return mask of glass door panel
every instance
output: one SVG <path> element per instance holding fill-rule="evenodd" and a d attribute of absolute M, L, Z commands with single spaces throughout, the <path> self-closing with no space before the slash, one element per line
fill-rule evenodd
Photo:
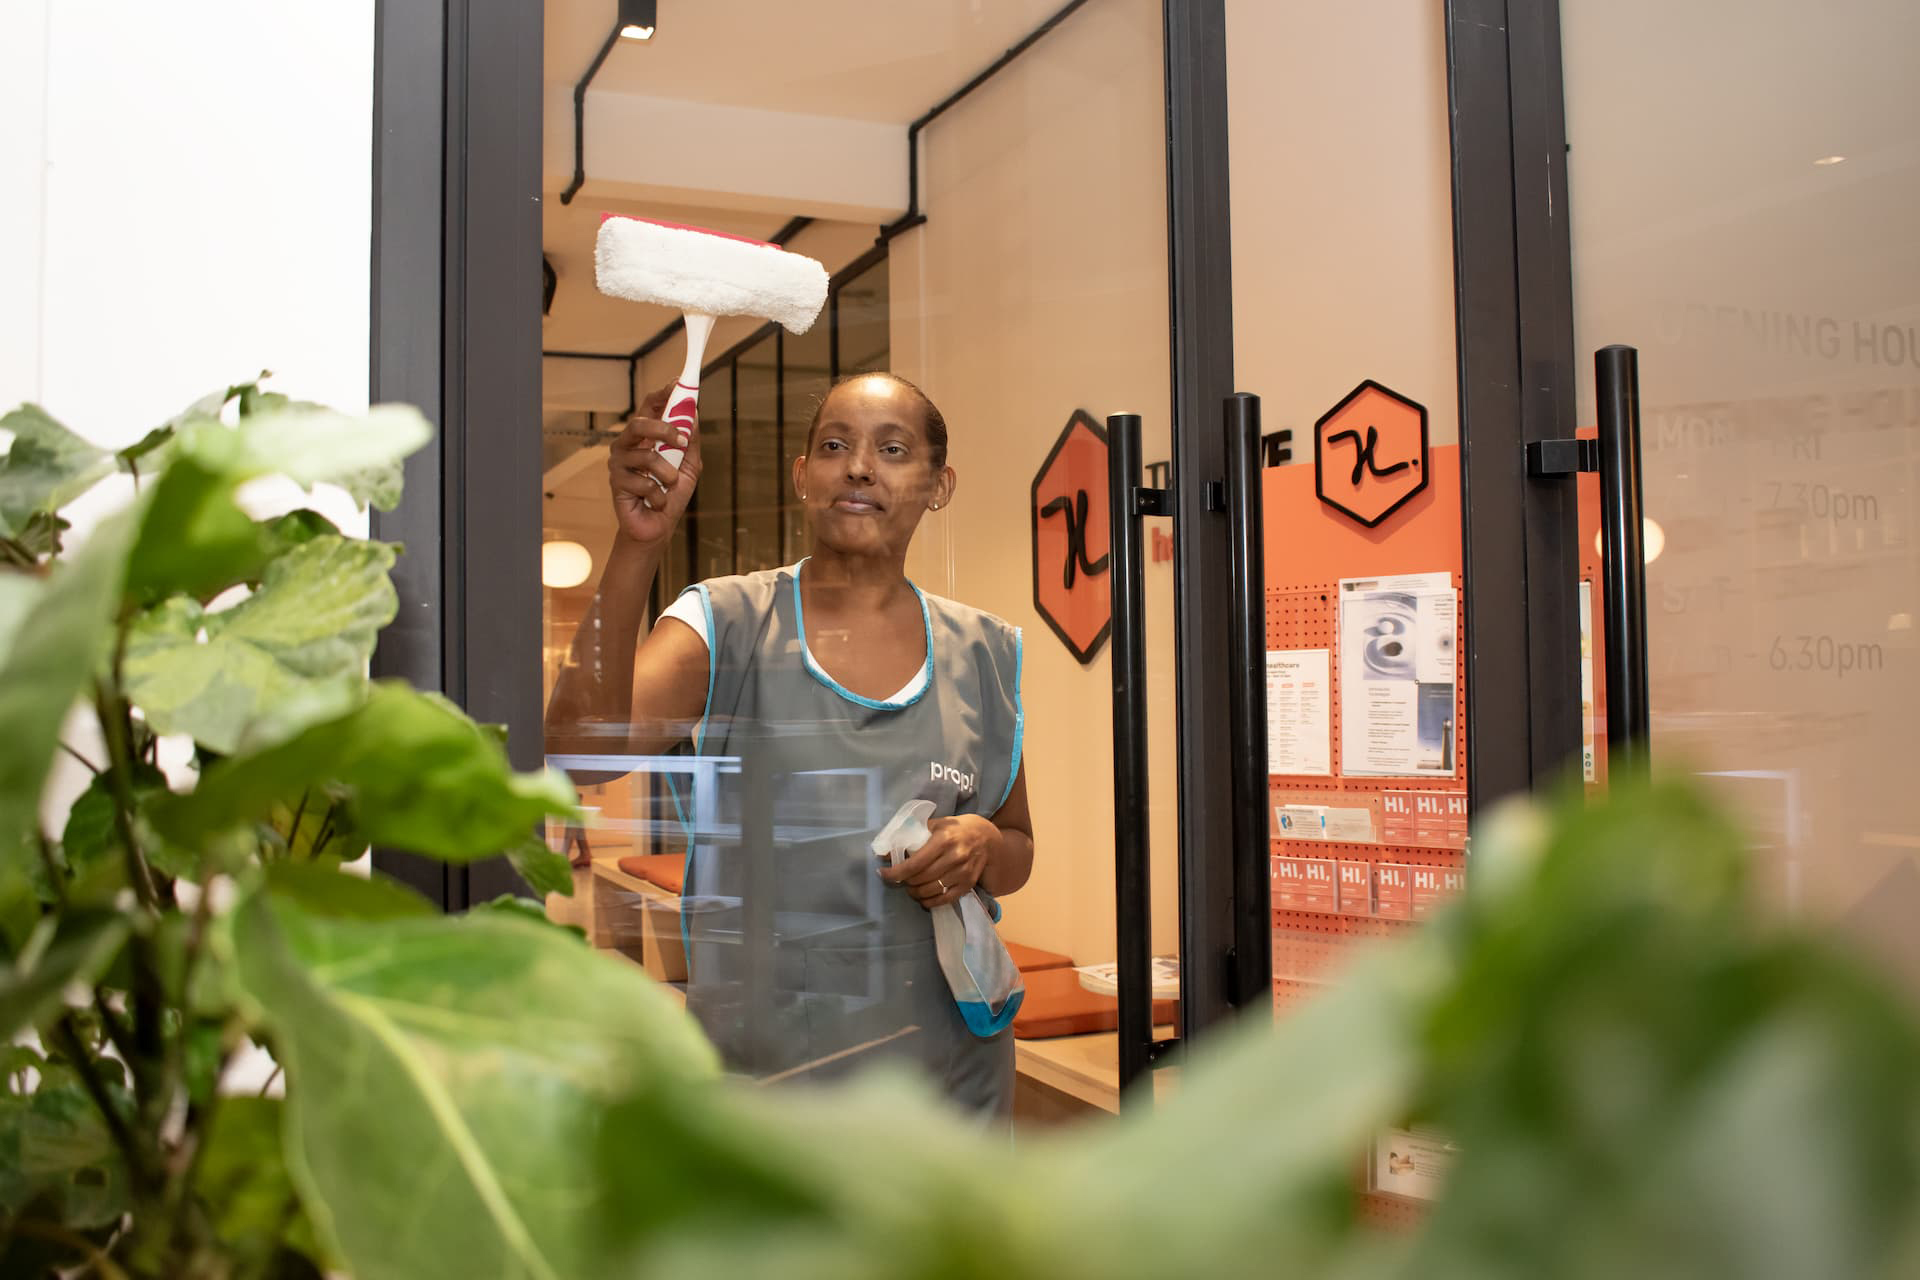
<path fill-rule="evenodd" d="M 1404 6 L 1390 23 L 1366 7 L 1288 6 L 1233 0 L 1227 4 L 1236 386 L 1260 396 L 1268 447 L 1264 491 L 1274 1001 L 1280 1014 L 1336 977 L 1361 943 L 1409 930 L 1463 883 L 1468 758 L 1463 641 L 1464 570 L 1445 6 Z"/>
<path fill-rule="evenodd" d="M 1658 768 L 1694 770 L 1727 795 L 1761 839 L 1765 879 L 1783 903 L 1843 922 L 1919 991 L 1910 920 L 1920 901 L 1920 807 L 1907 780 L 1910 709 L 1920 704 L 1914 617 L 1920 606 L 1916 484 L 1920 479 L 1920 269 L 1907 214 L 1920 194 L 1911 52 L 1920 40 L 1920 9 L 1865 0 L 1820 7 L 1723 1 L 1689 6 L 1571 0 L 1561 5 L 1580 424 L 1594 424 L 1592 350 L 1616 342 L 1640 349 L 1652 753 Z M 1583 493 L 1583 564 L 1597 572 L 1593 485 Z M 1687 86 L 1683 97 L 1642 91 L 1656 84 Z"/>
<path fill-rule="evenodd" d="M 1023 0 L 936 22 L 916 6 L 864 6 L 861 20 L 810 13 L 766 47 L 814 52 L 747 70 L 727 24 L 695 8 L 674 14 L 652 48 L 616 48 L 595 84 L 589 154 L 618 154 L 616 94 L 670 100 L 690 120 L 709 110 L 755 114 L 759 132 L 713 132 L 705 153 L 667 173 L 594 175 L 572 206 L 548 202 L 547 251 L 561 281 L 545 337 L 556 351 L 630 353 L 637 396 L 675 380 L 685 353 L 671 310 L 600 299 L 587 286 L 600 210 L 768 239 L 820 261 L 832 280 L 823 315 L 802 335 L 747 317 L 721 319 L 706 352 L 698 412 L 705 469 L 638 632 L 637 694 L 605 701 L 606 716 L 549 715 L 549 753 L 586 786 L 595 821 L 552 837 L 579 856 L 577 915 L 595 940 L 682 991 L 733 1069 L 764 1079 L 815 1081 L 892 1058 L 929 1071 L 959 1106 L 1002 1120 L 1112 1111 L 1117 1105 L 1112 1006 L 1073 969 L 1115 959 L 1111 684 L 1099 615 L 1107 604 L 1104 418 L 1128 410 L 1146 417 L 1148 463 L 1171 467 L 1162 13 L 1156 0 L 1114 0 L 1077 9 L 923 126 L 909 189 L 906 127 L 1051 17 L 1057 5 Z M 993 837 L 992 856 L 1021 860 L 1020 824 L 1033 830 L 1032 876 L 1007 875 L 990 909 L 1014 960 L 984 977 L 984 997 L 938 963 L 929 916 L 907 891 L 877 877 L 872 843 L 916 797 L 932 802 L 934 818 L 999 818 L 1016 838 Z M 1154 950 L 1177 951 L 1171 544 L 1161 526 L 1147 584 L 1154 725 Z M 548 594 L 551 705 L 566 708 L 620 667 L 624 636 L 604 648 L 626 581 L 603 549 L 587 582 Z M 842 491 L 873 494 L 885 523 L 910 510 L 901 581 L 882 591 L 851 522 L 873 515 Z M 648 655 L 704 629 L 708 682 L 691 702 L 659 684 Z M 571 462 L 569 509 L 610 529 L 604 439 L 597 456 Z M 850 139 L 863 159 L 796 178 L 788 158 Z M 896 470 L 867 403 L 906 423 L 915 474 Z M 834 391 L 818 435 L 809 430 L 836 377 L 877 372 L 908 379 L 918 392 L 881 379 Z M 944 419 L 951 490 L 940 477 L 921 392 Z M 1040 532 L 1072 522 L 1071 555 L 1040 555 Z M 997 1030 L 1015 983 L 1024 988 L 1022 1034 Z M 1082 500 L 1045 512 L 1035 498 L 1043 480 Z M 559 58 L 572 29 L 550 4 L 549 57 Z M 812 487 L 804 505 L 789 477 L 803 454 Z"/>

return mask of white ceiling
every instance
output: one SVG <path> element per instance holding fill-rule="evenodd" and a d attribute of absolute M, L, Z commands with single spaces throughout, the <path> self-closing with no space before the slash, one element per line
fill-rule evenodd
<path fill-rule="evenodd" d="M 900 124 L 903 155 L 906 125 L 994 61 L 1061 7 L 1060 0 L 658 0 L 658 32 L 650 42 L 620 41 L 593 82 L 593 90 L 814 116 Z M 566 205 L 549 196 L 543 214 L 543 248 L 558 277 L 555 301 L 543 325 L 544 349 L 628 353 L 677 317 L 671 311 L 601 296 L 593 286 L 593 243 L 601 213 L 608 208 L 767 239 L 787 221 L 786 214 L 683 206 L 646 207 L 597 197 Z M 616 0 L 546 0 L 545 79 L 571 91 L 615 22 Z M 820 257 L 831 272 L 871 243 L 877 228 L 822 223 L 797 247 Z M 571 98 L 548 94 L 549 110 L 564 102 L 570 115 Z M 590 96 L 586 128 L 596 127 Z"/>
<path fill-rule="evenodd" d="M 620 41 L 596 77 L 593 87 L 664 98 L 905 125 L 962 85 L 1060 8 L 1064 0 L 658 0 L 657 34 L 648 42 Z M 616 0 L 547 0 L 544 77 L 549 84 L 576 84 L 616 20 Z"/>

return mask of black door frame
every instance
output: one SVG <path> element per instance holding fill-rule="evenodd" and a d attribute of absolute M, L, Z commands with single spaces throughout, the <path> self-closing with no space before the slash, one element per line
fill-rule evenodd
<path fill-rule="evenodd" d="M 543 6 L 515 0 L 378 0 L 376 26 L 372 398 L 417 403 L 440 428 L 435 445 L 410 459 L 401 509 L 375 517 L 374 534 L 409 545 L 395 573 L 402 611 L 374 654 L 374 672 L 446 692 L 480 719 L 507 724 L 515 765 L 535 768 L 541 759 L 538 437 Z M 1476 810 L 1500 796 L 1556 781 L 1579 750 L 1575 526 L 1572 487 L 1526 478 L 1525 442 L 1571 433 L 1573 365 L 1557 7 L 1539 0 L 1445 0 L 1452 141 L 1464 523 L 1471 800 Z M 1267 902 L 1233 848 L 1229 715 L 1228 527 L 1221 496 L 1227 470 L 1222 406 L 1233 384 L 1225 0 L 1164 0 L 1175 565 L 1181 952 L 1187 959 L 1182 1034 L 1198 1031 L 1238 1010 L 1269 1008 Z M 519 886 L 503 863 L 456 869 L 377 852 L 375 862 L 452 910 Z"/>
<path fill-rule="evenodd" d="M 371 353 L 371 398 L 417 404 L 437 427 L 433 444 L 407 460 L 404 498 L 395 512 L 373 514 L 373 535 L 406 544 L 394 571 L 400 613 L 374 650 L 372 673 L 443 692 L 483 722 L 507 724 L 509 753 L 517 769 L 538 768 L 542 761 L 540 543 L 540 398 L 542 57 L 544 6 L 515 0 L 380 0 L 376 7 Z M 373 862 L 450 911 L 525 888 L 503 859 L 457 867 L 376 849 Z"/>
<path fill-rule="evenodd" d="M 1573 435 L 1574 379 L 1565 134 L 1556 0 L 1447 0 L 1446 21 L 1453 169 L 1456 297 L 1465 579 L 1466 679 L 1470 810 L 1476 814 L 1506 795 L 1558 785 L 1579 756 L 1582 725 L 1579 678 L 1577 513 L 1572 483 L 1529 479 L 1524 456 L 1529 442 Z"/>

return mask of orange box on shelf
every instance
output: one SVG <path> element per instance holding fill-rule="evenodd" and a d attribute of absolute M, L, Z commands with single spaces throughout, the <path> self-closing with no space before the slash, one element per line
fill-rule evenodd
<path fill-rule="evenodd" d="M 1277 856 L 1270 859 L 1274 906 L 1278 909 L 1330 913 L 1338 910 L 1334 860 Z"/>
<path fill-rule="evenodd" d="M 1384 791 L 1381 796 L 1382 814 L 1381 842 L 1392 845 L 1404 845 L 1414 841 L 1415 822 L 1413 798 L 1416 793 L 1400 791 Z"/>
<path fill-rule="evenodd" d="M 1457 849 L 1464 847 L 1467 830 L 1467 798 L 1463 792 L 1386 791 L 1381 794 L 1382 816 L 1382 842 L 1391 845 Z"/>
<path fill-rule="evenodd" d="M 1464 889 L 1464 872 L 1454 869 L 1435 867 L 1418 866 L 1411 869 L 1411 898 L 1412 913 L 1415 918 L 1429 916 L 1450 898 Z"/>
<path fill-rule="evenodd" d="M 1415 813 L 1415 843 L 1423 846 L 1436 847 L 1445 846 L 1447 839 L 1447 823 L 1444 801 L 1446 797 L 1439 793 L 1415 793 L 1414 799 Z"/>
<path fill-rule="evenodd" d="M 1373 863 L 1374 914 L 1384 918 L 1397 919 L 1412 919 L 1413 910 L 1411 867 L 1404 864 L 1386 863 Z"/>
<path fill-rule="evenodd" d="M 1372 868 L 1368 861 L 1342 860 L 1338 861 L 1338 910 L 1341 915 L 1369 916 L 1373 914 L 1372 895 Z"/>

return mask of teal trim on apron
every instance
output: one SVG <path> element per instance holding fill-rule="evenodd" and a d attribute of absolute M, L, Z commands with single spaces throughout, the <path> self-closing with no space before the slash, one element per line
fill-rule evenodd
<path fill-rule="evenodd" d="M 918 591 L 927 646 L 925 685 L 910 699 L 888 704 L 854 694 L 817 667 L 807 644 L 797 567 L 713 580 L 699 587 L 709 612 L 709 692 L 694 750 L 709 759 L 755 751 L 773 811 L 774 848 L 747 850 L 729 833 L 744 807 L 736 771 L 708 775 L 714 794 L 694 797 L 695 814 L 706 814 L 688 852 L 681 918 L 689 968 L 688 1005 L 734 1070 L 815 1080 L 889 1059 L 915 1066 L 960 1106 L 1003 1117 L 1010 1110 L 1012 1075 L 1011 1008 L 970 1010 L 957 1003 L 935 950 L 931 917 L 905 890 L 882 881 L 868 843 L 902 803 L 919 798 L 933 802 L 936 817 L 974 813 L 991 818 L 1010 792 L 1022 750 L 1024 718 L 1018 687 L 1024 661 L 1020 633 L 991 615 Z M 752 886 L 771 900 L 750 902 Z"/>
<path fill-rule="evenodd" d="M 902 701 L 886 701 L 870 699 L 847 689 L 822 669 L 813 658 L 806 637 L 803 602 L 800 587 L 800 572 L 809 557 L 801 560 L 794 567 L 792 593 L 802 662 L 807 672 L 842 698 L 869 709 L 884 710 L 902 709 L 918 702 L 933 685 L 933 641 L 931 617 L 925 594 L 909 579 L 908 584 L 919 600 L 922 614 L 926 648 L 921 671 L 926 678 L 913 696 Z M 709 615 L 709 628 L 711 634 L 711 615 Z"/>

